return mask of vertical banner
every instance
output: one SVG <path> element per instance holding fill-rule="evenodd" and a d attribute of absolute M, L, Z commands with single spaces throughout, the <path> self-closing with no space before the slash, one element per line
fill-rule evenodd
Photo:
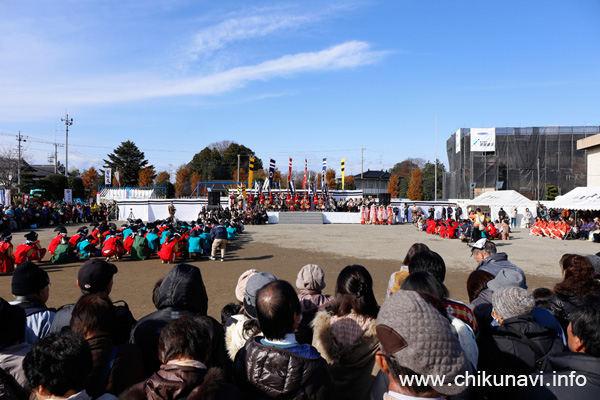
<path fill-rule="evenodd" d="M 8 204 L 6 203 L 5 190 L 0 189 L 0 204 L 4 205 Z"/>
<path fill-rule="evenodd" d="M 294 180 L 290 180 L 289 183 L 289 188 L 292 195 L 295 195 L 296 192 Z"/>
<path fill-rule="evenodd" d="M 321 187 L 322 191 L 324 189 L 326 180 L 325 177 L 327 165 L 327 159 L 325 158 L 323 158 L 322 169 L 321 183 Z"/>
<path fill-rule="evenodd" d="M 120 187 L 121 183 L 120 185 L 120 176 L 118 171 L 115 171 L 114 176 L 116 180 L 119 187 Z"/>
<path fill-rule="evenodd" d="M 71 204 L 73 200 L 72 197 L 72 189 L 64 189 L 64 200 L 66 204 Z"/>
<path fill-rule="evenodd" d="M 5 205 L 9 205 L 9 207 L 12 203 L 11 192 L 11 190 L 5 190 L 5 197 L 6 195 L 5 202 L 6 200 Z"/>
<path fill-rule="evenodd" d="M 112 179 L 112 168 L 106 168 L 105 171 L 105 185 L 111 185 Z"/>
<path fill-rule="evenodd" d="M 305 157 L 305 164 L 304 175 L 302 188 L 303 190 L 306 189 L 306 185 L 307 171 L 307 160 Z"/>
<path fill-rule="evenodd" d="M 254 157 L 250 157 L 249 162 L 248 181 L 248 187 L 251 188 L 252 183 L 253 179 L 254 165 L 255 160 Z"/>
<path fill-rule="evenodd" d="M 289 161 L 289 165 L 288 182 L 288 186 L 289 188 L 289 183 L 291 179 L 292 167 L 292 159 L 290 156 Z"/>
<path fill-rule="evenodd" d="M 23 204 L 25 205 L 29 202 L 30 196 L 29 194 L 23 194 L 22 201 Z"/>
<path fill-rule="evenodd" d="M 269 185 L 268 189 L 270 193 L 271 189 L 271 188 L 273 184 L 274 173 L 276 162 L 274 159 L 270 159 L 269 175 L 268 177 Z"/>
<path fill-rule="evenodd" d="M 341 174 L 342 186 L 342 190 L 346 189 L 345 188 L 345 158 L 341 159 Z"/>

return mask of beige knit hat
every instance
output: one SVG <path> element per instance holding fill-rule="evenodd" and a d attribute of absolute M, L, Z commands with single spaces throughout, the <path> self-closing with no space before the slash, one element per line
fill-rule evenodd
<path fill-rule="evenodd" d="M 518 287 L 510 287 L 494 292 L 492 296 L 492 302 L 493 308 L 502 319 L 506 319 L 521 315 L 530 314 L 535 305 L 535 301 L 532 294 L 525 289 Z"/>
<path fill-rule="evenodd" d="M 241 302 L 243 302 L 245 292 L 248 279 L 259 272 L 255 269 L 250 269 L 246 271 L 239 277 L 238 282 L 235 289 L 236 298 Z"/>
<path fill-rule="evenodd" d="M 323 269 L 319 266 L 315 264 L 306 264 L 298 273 L 296 283 L 296 287 L 301 290 L 303 289 L 314 290 L 319 291 L 324 289 L 326 285 L 324 279 L 324 273 Z"/>

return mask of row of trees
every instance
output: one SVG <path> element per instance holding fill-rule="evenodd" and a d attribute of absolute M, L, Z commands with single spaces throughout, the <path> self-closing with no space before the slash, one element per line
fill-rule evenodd
<path fill-rule="evenodd" d="M 399 163 L 398 163 L 390 170 L 391 176 L 388 186 L 388 191 L 394 199 L 394 197 L 408 198 L 412 200 L 422 200 L 429 201 L 435 199 L 435 190 L 437 190 L 437 199 L 442 198 L 442 180 L 446 170 L 444 164 L 437 160 L 437 189 L 435 183 L 435 173 L 436 163 L 424 160 L 420 158 L 409 158 Z"/>

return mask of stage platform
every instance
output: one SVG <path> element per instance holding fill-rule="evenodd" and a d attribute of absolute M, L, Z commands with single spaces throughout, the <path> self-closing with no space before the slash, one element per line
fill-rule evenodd
<path fill-rule="evenodd" d="M 279 223 L 284 224 L 360 224 L 360 213 L 338 212 L 318 212 L 310 211 L 306 212 L 300 211 L 295 211 L 293 212 L 267 212 L 270 224 L 275 224 Z"/>

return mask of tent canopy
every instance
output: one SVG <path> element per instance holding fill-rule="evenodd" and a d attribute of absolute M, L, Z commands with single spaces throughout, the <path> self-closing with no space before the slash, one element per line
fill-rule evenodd
<path fill-rule="evenodd" d="M 562 196 L 558 196 L 553 202 L 547 202 L 545 203 L 548 208 L 579 210 L 588 210 L 595 211 L 600 210 L 600 187 L 578 187 Z"/>
<path fill-rule="evenodd" d="M 486 192 L 475 198 L 466 202 L 467 205 L 472 206 L 504 207 L 511 207 L 515 208 L 522 207 L 530 207 L 535 203 L 519 193 L 513 190 L 504 190 L 502 191 L 494 191 Z"/>

